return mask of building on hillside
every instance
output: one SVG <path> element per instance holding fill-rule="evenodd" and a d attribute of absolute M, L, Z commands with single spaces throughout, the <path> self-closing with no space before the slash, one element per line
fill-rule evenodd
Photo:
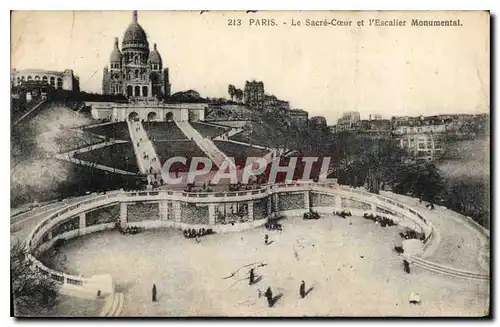
<path fill-rule="evenodd" d="M 133 11 L 132 21 L 124 33 L 121 50 L 117 38 L 115 38 L 113 50 L 110 57 L 110 68 L 104 68 L 102 89 L 104 95 L 123 95 L 128 98 L 128 103 L 90 101 L 86 102 L 86 106 L 90 106 L 93 118 L 114 121 L 136 120 L 153 121 L 197 121 L 204 120 L 207 106 L 206 100 L 201 98 L 198 92 L 191 90 L 176 93 L 180 98 L 174 99 L 170 97 L 171 87 L 168 68 L 164 68 L 163 61 L 155 44 L 150 52 L 149 43 L 145 32 L 138 22 L 137 11 Z"/>
<path fill-rule="evenodd" d="M 337 124 L 335 128 L 335 132 L 340 132 L 344 131 L 355 130 L 359 128 L 360 126 L 360 113 L 356 111 L 350 111 L 352 112 L 347 112 L 343 113 L 342 117 L 338 119 Z"/>
<path fill-rule="evenodd" d="M 264 109 L 269 112 L 281 112 L 287 114 L 290 109 L 290 105 L 288 101 L 281 100 L 276 97 L 277 96 L 271 95 L 264 95 Z"/>
<path fill-rule="evenodd" d="M 309 119 L 309 123 L 311 126 L 320 127 L 326 127 L 327 125 L 327 121 L 325 117 L 321 116 L 314 116 Z"/>
<path fill-rule="evenodd" d="M 161 56 L 155 43 L 151 52 L 145 31 L 138 22 L 137 11 L 133 11 L 133 16 L 132 21 L 126 30 L 123 37 L 121 50 L 120 51 L 118 37 L 114 41 L 114 47 L 111 53 L 109 61 L 109 70 L 106 66 L 103 71 L 103 77 L 102 88 L 103 94 L 122 94 L 130 98 L 145 98 L 169 96 L 171 87 L 169 80 L 169 72 L 168 68 L 164 68 Z"/>
<path fill-rule="evenodd" d="M 21 70 L 13 69 L 11 72 L 11 83 L 14 87 L 23 85 L 24 83 L 46 84 L 50 85 L 53 89 L 61 89 L 76 92 L 80 92 L 79 77 L 74 74 L 73 70 L 67 69 L 61 72 L 59 71 L 54 71 L 39 69 L 25 69 Z"/>
<path fill-rule="evenodd" d="M 260 110 L 264 110 L 265 95 L 264 84 L 262 81 L 246 81 L 244 89 L 244 102 L 247 107 L 254 109 Z"/>
<path fill-rule="evenodd" d="M 307 126 L 308 122 L 308 112 L 304 110 L 300 109 L 292 109 L 289 111 L 290 123 L 294 125 L 304 127 L 302 126 Z"/>
<path fill-rule="evenodd" d="M 395 135 L 396 144 L 398 144 L 401 148 L 406 150 L 411 156 L 418 160 L 428 161 L 432 161 L 437 159 L 443 155 L 445 150 L 444 143 L 444 134 L 440 133 L 414 133 L 416 134 L 407 133 L 400 135 Z"/>

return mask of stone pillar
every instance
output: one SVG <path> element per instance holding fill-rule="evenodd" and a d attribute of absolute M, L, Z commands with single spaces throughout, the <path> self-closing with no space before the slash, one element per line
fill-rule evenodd
<path fill-rule="evenodd" d="M 304 194 L 304 207 L 306 211 L 309 211 L 310 209 L 310 193 L 309 191 L 305 191 Z"/>
<path fill-rule="evenodd" d="M 337 209 L 341 209 L 342 208 L 342 204 L 341 197 L 340 195 L 336 195 L 335 198 L 335 206 Z"/>
<path fill-rule="evenodd" d="M 125 227 L 127 223 L 127 203 L 125 202 L 121 202 L 120 205 L 120 225 L 123 227 Z"/>
<path fill-rule="evenodd" d="M 250 222 L 253 222 L 254 221 L 253 206 L 253 201 L 251 200 L 249 201 L 248 202 L 248 217 Z"/>
<path fill-rule="evenodd" d="M 279 196 L 276 192 L 274 195 L 273 193 L 274 199 L 274 210 L 275 212 L 279 212 L 280 211 L 279 208 Z"/>
<path fill-rule="evenodd" d="M 159 209 L 160 219 L 163 220 L 168 220 L 168 202 L 166 201 L 160 201 L 159 204 Z"/>
<path fill-rule="evenodd" d="M 174 201 L 173 204 L 174 219 L 174 223 L 176 226 L 180 226 L 181 222 L 181 205 L 180 201 Z"/>
<path fill-rule="evenodd" d="M 209 202 L 208 207 L 209 225 L 215 225 L 215 205 L 214 203 L 210 203 Z"/>
<path fill-rule="evenodd" d="M 79 216 L 79 228 L 82 229 L 86 227 L 86 213 L 81 213 Z"/>
<path fill-rule="evenodd" d="M 269 217 L 272 213 L 272 201 L 271 196 L 273 195 L 271 195 L 267 197 L 267 214 Z"/>

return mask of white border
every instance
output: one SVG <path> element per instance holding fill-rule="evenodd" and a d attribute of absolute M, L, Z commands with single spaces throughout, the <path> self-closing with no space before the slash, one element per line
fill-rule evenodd
<path fill-rule="evenodd" d="M 494 14 L 500 12 L 499 5 L 500 1 L 490 0 L 456 0 L 452 1 L 430 0 L 411 1 L 391 0 L 352 0 L 334 3 L 326 0 L 289 1 L 272 2 L 268 0 L 257 0 L 241 2 L 213 0 L 209 2 L 200 0 L 184 0 L 173 3 L 169 1 L 156 2 L 149 0 L 134 1 L 130 0 L 112 1 L 93 0 L 77 1 L 58 0 L 48 1 L 19 0 L 14 2 L 8 1 L 1 1 L 2 13 L 0 23 L 4 43 L 2 54 L 3 64 L 2 95 L 3 110 L 9 110 L 9 81 L 6 76 L 10 76 L 10 10 L 130 10 L 134 9 L 143 10 L 149 9 L 176 10 L 197 10 L 201 9 L 220 10 L 244 10 L 248 9 L 261 10 L 366 10 L 489 10 Z M 3 266 L 0 277 L 2 294 L 4 298 L 1 315 L 1 326 L 13 326 L 16 322 L 10 317 L 9 301 L 10 277 L 8 269 L 10 230 L 8 221 L 10 216 L 9 210 L 10 178 L 10 161 L 5 153 L 0 162 L 3 173 L 0 183 L 3 187 L 0 199 L 4 213 L 2 216 L 5 221 L 4 234 L 1 239 L 2 245 L 1 250 Z M 4 118 L 1 122 L 0 130 L 3 135 L 0 139 L 1 144 L 0 148 L 6 152 L 10 147 L 10 119 Z M 254 321 L 252 324 L 267 325 L 278 321 Z M 93 325 L 102 325 L 109 324 L 109 321 L 89 321 Z M 54 322 L 37 322 L 33 321 L 28 324 L 49 325 Z M 65 326 L 77 324 L 73 321 L 61 321 Z M 336 325 L 344 325 L 348 321 L 331 321 Z M 421 321 L 416 323 L 428 325 L 436 323 L 430 321 Z M 126 324 L 139 325 L 144 325 L 139 321 L 133 321 Z M 499 203 L 500 195 L 496 194 L 493 203 Z M 500 146 L 495 136 L 495 153 Z M 498 45 L 498 33 L 494 34 L 494 42 Z M 499 88 L 497 83 L 492 93 L 497 93 Z M 169 324 L 179 324 L 175 321 L 165 321 Z M 499 118 L 495 114 L 495 123 L 499 123 Z M 125 323 L 122 321 L 115 321 L 114 323 Z M 496 68 L 491 77 L 495 76 Z M 497 187 L 497 178 L 494 183 Z M 492 108 L 496 108 L 493 103 Z"/>

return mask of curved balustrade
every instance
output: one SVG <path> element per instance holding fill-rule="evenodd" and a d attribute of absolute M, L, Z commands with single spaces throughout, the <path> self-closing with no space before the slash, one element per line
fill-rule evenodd
<path fill-rule="evenodd" d="M 390 216 L 397 221 L 410 221 L 421 228 L 425 235 L 423 251 L 431 240 L 434 232 L 432 224 L 427 221 L 422 214 L 407 206 L 385 197 L 364 191 L 334 184 L 302 182 L 301 183 L 268 185 L 257 189 L 227 192 L 192 193 L 181 191 L 160 190 L 150 191 L 115 191 L 100 195 L 74 203 L 50 215 L 36 226 L 27 239 L 27 245 L 30 252 L 30 258 L 40 272 L 50 276 L 63 286 L 88 292 L 99 290 L 103 294 L 114 292 L 110 276 L 95 276 L 88 278 L 73 276 L 58 272 L 46 267 L 35 258 L 36 253 L 50 247 L 59 239 L 65 239 L 105 229 L 111 229 L 116 226 L 116 222 L 109 222 L 98 225 L 86 226 L 85 221 L 76 228 L 66 230 L 52 238 L 54 228 L 94 209 L 110 205 L 148 201 L 170 201 L 174 203 L 219 204 L 234 201 L 252 203 L 252 216 L 254 200 L 268 199 L 270 204 L 273 196 L 278 197 L 290 192 L 303 192 L 308 194 L 307 199 L 312 192 L 331 196 L 340 199 L 344 198 L 354 200 L 371 206 L 371 210 L 352 209 L 357 213 L 368 212 L 379 213 L 376 209 L 381 209 L 391 213 Z M 230 231 L 238 231 L 262 225 L 270 218 L 278 214 L 297 213 L 302 213 L 316 207 L 310 207 L 308 201 L 304 200 L 305 208 L 281 211 L 267 207 L 267 216 L 259 220 L 234 224 L 223 228 L 219 226 L 219 232 Z M 180 228 L 215 228 L 213 220 L 209 225 L 192 225 L 179 221 L 178 225 L 170 223 L 162 226 L 170 226 Z M 410 257 L 411 260 L 434 271 L 443 271 L 447 268 L 436 267 L 427 261 L 420 258 Z M 342 205 L 338 205 L 321 208 L 330 212 L 335 209 L 341 209 Z M 459 275 L 475 274 L 460 272 Z M 153 228 L 158 225 L 150 224 Z"/>

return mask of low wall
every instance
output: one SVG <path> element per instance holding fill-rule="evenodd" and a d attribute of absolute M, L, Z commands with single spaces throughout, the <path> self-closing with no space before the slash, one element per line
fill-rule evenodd
<path fill-rule="evenodd" d="M 52 214 L 38 225 L 31 233 L 27 241 L 29 251 L 35 255 L 29 257 L 42 273 L 47 274 L 60 283 L 64 292 L 73 292 L 80 291 L 82 296 L 97 295 L 98 290 L 104 295 L 114 292 L 114 288 L 111 276 L 94 276 L 87 278 L 80 276 L 71 276 L 49 269 L 42 264 L 34 257 L 39 253 L 48 249 L 59 239 L 69 239 L 91 233 L 115 228 L 116 223 L 112 222 L 86 227 L 81 225 L 81 219 L 77 229 L 64 232 L 51 238 L 52 231 L 62 224 L 98 207 L 130 202 L 149 201 L 165 201 L 187 203 L 216 203 L 251 201 L 260 200 L 286 193 L 295 194 L 312 191 L 338 197 L 348 197 L 386 210 L 395 213 L 390 217 L 404 226 L 419 226 L 427 235 L 425 242 L 429 241 L 432 234 L 432 227 L 422 215 L 410 208 L 394 201 L 368 192 L 333 185 L 312 183 L 301 183 L 299 184 L 283 184 L 271 185 L 255 190 L 219 193 L 192 193 L 168 191 L 137 191 L 133 192 L 115 191 L 102 195 L 98 195 L 70 205 Z M 128 222 L 126 226 L 136 226 L 148 229 L 172 227 L 182 229 L 195 228 L 193 229 L 209 228 L 218 233 L 236 232 L 264 225 L 271 218 L 283 215 L 295 216 L 300 215 L 310 210 L 306 201 L 301 209 L 294 206 L 289 210 L 270 210 L 265 218 L 241 223 L 227 224 L 189 224 L 175 219 L 159 219 Z M 343 208 L 328 207 L 313 207 L 315 211 L 330 213 Z M 350 212 L 360 215 L 370 211 L 353 208 Z M 49 234 L 49 241 L 44 240 Z M 379 214 L 372 210 L 373 214 Z"/>

